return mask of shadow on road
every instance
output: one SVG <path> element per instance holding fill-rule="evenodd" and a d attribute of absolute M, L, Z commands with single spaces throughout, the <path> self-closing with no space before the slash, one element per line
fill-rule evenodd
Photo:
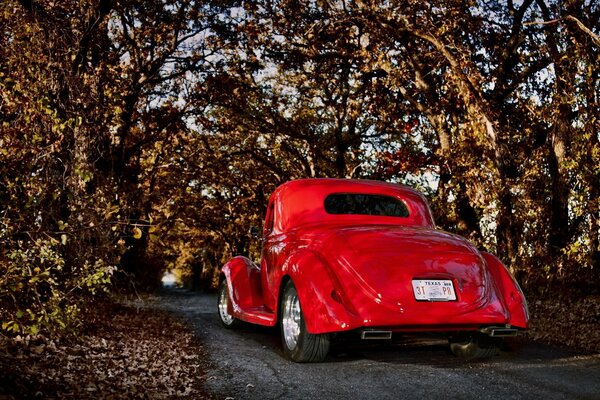
<path fill-rule="evenodd" d="M 371 399 L 457 398 L 472 399 L 539 399 L 600 398 L 600 355 L 584 356 L 565 350 L 524 341 L 517 352 L 503 352 L 498 356 L 486 361 L 465 361 L 454 356 L 450 351 L 446 340 L 437 336 L 400 335 L 391 341 L 359 341 L 342 337 L 334 341 L 326 362 L 315 364 L 297 364 L 284 359 L 279 329 L 245 324 L 239 329 L 229 330 L 222 327 L 217 317 L 216 296 L 212 294 L 201 294 L 179 290 L 163 290 L 156 299 L 154 306 L 177 315 L 192 328 L 210 356 L 213 367 L 206 379 L 206 389 L 221 398 L 230 397 L 237 399 L 346 399 L 350 398 Z"/>
<path fill-rule="evenodd" d="M 326 362 L 333 363 L 341 363 L 363 359 L 392 364 L 420 364 L 448 368 L 510 360 L 511 363 L 527 363 L 531 360 L 541 362 L 580 356 L 577 352 L 556 348 L 533 342 L 522 336 L 493 359 L 467 361 L 456 357 L 451 353 L 446 338 L 432 334 L 410 334 L 394 333 L 394 338 L 388 341 L 380 340 L 366 341 L 352 338 L 351 335 L 333 338 L 331 350 Z M 179 307 L 178 313 L 184 318 L 196 317 L 200 316 L 215 329 L 225 331 L 218 321 L 216 310 L 216 298 L 214 293 L 199 293 L 177 288 L 163 288 L 158 294 L 169 303 L 188 303 L 203 298 L 202 307 Z M 283 351 L 281 347 L 280 331 L 278 327 L 266 327 L 244 323 L 239 328 L 227 333 L 244 339 L 250 347 L 252 341 L 258 347 L 283 357 Z"/>

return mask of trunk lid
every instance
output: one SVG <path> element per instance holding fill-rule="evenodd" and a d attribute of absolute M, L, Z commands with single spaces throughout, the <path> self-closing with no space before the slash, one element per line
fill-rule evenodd
<path fill-rule="evenodd" d="M 351 301 L 357 290 L 381 303 L 396 307 L 416 303 L 412 285 L 413 279 L 434 280 L 451 280 L 457 297 L 454 308 L 457 313 L 463 313 L 478 308 L 485 302 L 487 286 L 485 264 L 478 250 L 464 238 L 446 232 L 420 227 L 386 226 L 362 226 L 341 228 L 329 231 L 322 243 L 324 252 L 329 260 L 337 260 L 334 267 L 339 273 L 353 279 L 340 279 L 340 282 L 354 282 L 349 287 L 345 285 L 347 294 Z"/>

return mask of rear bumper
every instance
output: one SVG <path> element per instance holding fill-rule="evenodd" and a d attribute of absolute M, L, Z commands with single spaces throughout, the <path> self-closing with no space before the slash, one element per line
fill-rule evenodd
<path fill-rule="evenodd" d="M 512 324 L 510 312 L 495 294 L 489 293 L 486 299 L 482 300 L 479 304 L 471 305 L 458 302 L 424 302 L 410 301 L 405 305 L 394 305 L 371 299 L 362 296 L 350 305 L 346 306 L 343 301 L 328 302 L 327 314 L 336 318 L 322 319 L 316 330 L 310 333 L 326 333 L 357 330 L 369 330 L 399 332 L 443 332 L 476 331 L 497 336 L 503 335 L 508 336 L 525 327 Z"/>
<path fill-rule="evenodd" d="M 395 334 L 405 334 L 430 335 L 452 337 L 464 337 L 466 334 L 470 336 L 479 334 L 492 338 L 510 338 L 518 336 L 523 330 L 509 325 L 480 327 L 476 326 L 462 326 L 449 325 L 445 326 L 438 326 L 434 327 L 428 326 L 381 327 L 375 328 L 362 328 L 346 333 L 357 339 L 366 340 L 388 340 L 399 337 Z"/>

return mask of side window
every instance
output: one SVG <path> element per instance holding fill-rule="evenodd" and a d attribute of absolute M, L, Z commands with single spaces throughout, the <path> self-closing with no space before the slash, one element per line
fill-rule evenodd
<path fill-rule="evenodd" d="M 274 227 L 274 202 L 273 202 L 269 204 L 266 215 L 265 225 L 264 229 L 263 236 L 265 236 L 269 235 L 272 231 Z"/>

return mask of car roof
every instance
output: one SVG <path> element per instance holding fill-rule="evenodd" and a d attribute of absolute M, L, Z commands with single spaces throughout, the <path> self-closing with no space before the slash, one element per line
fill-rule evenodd
<path fill-rule="evenodd" d="M 404 185 L 372 180 L 325 178 L 308 178 L 290 181 L 281 185 L 273 192 L 270 202 L 274 206 L 275 218 L 274 230 L 282 232 L 297 227 L 318 224 L 392 224 L 413 225 L 429 227 L 434 227 L 432 215 L 426 200 L 422 194 L 416 190 Z M 404 202 L 409 211 L 409 217 L 405 218 L 367 215 L 332 215 L 327 213 L 324 208 L 324 201 L 327 196 L 335 193 L 349 193 L 385 195 L 397 198 Z"/>

